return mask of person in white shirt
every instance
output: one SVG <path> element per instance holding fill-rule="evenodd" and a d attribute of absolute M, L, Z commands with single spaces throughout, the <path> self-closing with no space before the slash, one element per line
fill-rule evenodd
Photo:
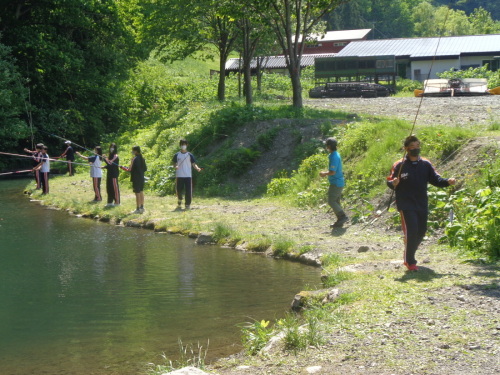
<path fill-rule="evenodd" d="M 176 193 L 178 200 L 178 208 L 180 208 L 182 204 L 184 190 L 185 192 L 185 209 L 189 210 L 192 200 L 192 170 L 193 166 L 199 173 L 202 169 L 197 166 L 194 156 L 189 152 L 187 150 L 188 143 L 186 139 L 181 139 L 179 143 L 181 150 L 175 154 L 172 161 L 176 171 Z"/>
<path fill-rule="evenodd" d="M 90 163 L 90 175 L 92 179 L 93 187 L 95 195 L 93 202 L 98 202 L 102 201 L 101 190 L 102 168 L 101 169 L 102 155 L 102 149 L 100 146 L 96 146 L 94 150 L 94 155 L 89 157 L 84 156 L 77 152 L 76 153 L 77 155 L 86 160 Z"/>

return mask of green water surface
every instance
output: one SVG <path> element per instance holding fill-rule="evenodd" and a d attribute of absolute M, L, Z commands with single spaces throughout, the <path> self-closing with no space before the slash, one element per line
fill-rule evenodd
<path fill-rule="evenodd" d="M 319 271 L 311 267 L 213 246 L 196 246 L 191 239 L 144 230 L 119 227 L 79 218 L 32 203 L 22 193 L 25 181 L 1 181 L 0 210 L 0 375 L 48 374 L 53 375 L 144 374 L 148 362 L 161 362 L 160 355 L 176 356 L 179 338 L 185 343 L 199 343 L 206 348 L 209 339 L 209 358 L 227 355 L 241 350 L 238 324 L 255 319 L 273 319 L 283 315 L 296 293 L 306 286 L 319 284 Z"/>

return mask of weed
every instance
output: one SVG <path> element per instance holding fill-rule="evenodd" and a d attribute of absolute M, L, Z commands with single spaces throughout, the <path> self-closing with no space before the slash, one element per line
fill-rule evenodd
<path fill-rule="evenodd" d="M 269 321 L 261 320 L 263 321 L 255 321 L 252 323 L 246 323 L 242 328 L 242 343 L 245 349 L 249 355 L 255 355 L 266 345 L 272 334 L 273 330 L 269 326 Z"/>
<path fill-rule="evenodd" d="M 271 241 L 269 238 L 265 237 L 260 237 L 259 239 L 255 240 L 249 241 L 247 245 L 247 249 L 250 251 L 260 252 L 264 252 L 269 249 L 271 245 Z"/>
<path fill-rule="evenodd" d="M 274 241 L 272 247 L 273 255 L 275 256 L 282 257 L 289 253 L 294 249 L 295 243 L 294 241 L 289 238 L 285 237 L 280 237 Z"/>
<path fill-rule="evenodd" d="M 208 341 L 205 350 L 198 341 L 196 349 L 191 343 L 184 346 L 180 338 L 178 342 L 179 355 L 178 359 L 173 361 L 167 358 L 165 354 L 162 354 L 164 364 L 156 364 L 150 363 L 149 368 L 148 375 L 159 375 L 185 367 L 192 366 L 201 369 L 205 369 L 205 361 L 208 349 L 209 343 Z"/>
<path fill-rule="evenodd" d="M 332 273 L 324 276 L 322 277 L 323 285 L 328 288 L 329 287 L 333 287 L 338 285 L 342 282 L 349 279 L 353 278 L 353 273 L 347 271 L 337 270 Z"/>

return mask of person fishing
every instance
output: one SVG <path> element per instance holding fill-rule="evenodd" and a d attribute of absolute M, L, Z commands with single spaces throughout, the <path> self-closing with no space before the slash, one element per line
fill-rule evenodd
<path fill-rule="evenodd" d="M 322 177 L 328 177 L 329 182 L 330 184 L 328 192 L 328 203 L 338 220 L 330 226 L 333 228 L 341 228 L 348 220 L 348 218 L 340 204 L 342 193 L 345 183 L 343 173 L 342 159 L 337 150 L 338 141 L 334 138 L 330 137 L 325 142 L 325 147 L 329 154 L 329 164 L 328 171 L 321 171 L 319 175 Z"/>
<path fill-rule="evenodd" d="M 75 158 L 74 154 L 75 154 L 74 150 L 71 145 L 71 141 L 67 140 L 64 143 L 66 144 L 66 148 L 64 152 L 59 156 L 61 157 L 65 157 L 67 161 L 68 169 L 69 176 L 74 176 L 75 171 L 74 162 Z"/>
<path fill-rule="evenodd" d="M 108 155 L 103 157 L 105 164 L 104 168 L 107 170 L 106 179 L 107 201 L 106 207 L 111 207 L 120 205 L 120 192 L 118 183 L 119 171 L 119 160 L 118 151 L 116 143 L 111 143 Z"/>
<path fill-rule="evenodd" d="M 33 160 L 33 170 L 35 178 L 36 184 L 36 190 L 37 190 L 41 189 L 40 170 L 35 168 L 35 167 L 39 165 L 40 161 L 40 159 L 43 153 L 43 149 L 44 145 L 42 143 L 38 143 L 35 147 L 35 150 L 30 150 L 26 148 L 24 148 L 24 152 L 32 154 Z"/>
<path fill-rule="evenodd" d="M 136 196 L 136 210 L 131 213 L 136 214 L 142 214 L 144 211 L 144 193 L 145 177 L 144 175 L 147 170 L 147 166 L 145 161 L 142 155 L 140 146 L 135 146 L 131 149 L 134 156 L 132 159 L 129 167 L 123 167 L 120 168 L 131 173 L 131 180 L 134 192 Z"/>
<path fill-rule="evenodd" d="M 403 260 L 404 264 L 409 271 L 418 271 L 417 262 L 415 258 L 415 254 L 424 237 L 427 230 L 428 208 L 428 198 L 427 191 L 429 183 L 437 187 L 447 187 L 456 183 L 456 178 L 442 178 L 436 171 L 430 161 L 424 158 L 420 157 L 421 143 L 415 135 L 410 135 L 404 141 L 405 157 L 401 160 L 396 161 L 393 166 L 390 174 L 387 178 L 387 184 L 389 188 L 395 190 L 397 211 L 398 210 L 400 214 L 405 246 Z"/>
<path fill-rule="evenodd" d="M 99 145 L 94 148 L 94 155 L 89 157 L 83 155 L 77 151 L 76 154 L 80 157 L 86 160 L 90 163 L 91 168 L 90 169 L 90 175 L 92 179 L 93 187 L 95 195 L 92 202 L 94 203 L 102 201 L 101 190 L 102 168 L 101 170 L 102 153 L 102 149 Z"/>
<path fill-rule="evenodd" d="M 188 143 L 186 139 L 181 139 L 179 143 L 180 151 L 175 154 L 172 160 L 173 165 L 176 170 L 176 193 L 178 201 L 178 209 L 181 208 L 183 197 L 183 193 L 185 190 L 185 209 L 189 211 L 192 200 L 192 170 L 193 166 L 199 173 L 202 170 L 199 168 L 193 155 L 189 152 L 187 150 Z"/>
<path fill-rule="evenodd" d="M 42 145 L 42 150 L 39 156 L 40 163 L 32 169 L 35 171 L 39 171 L 39 177 L 41 185 L 42 191 L 42 195 L 45 195 L 49 193 L 49 183 L 50 163 L 50 159 L 48 154 L 48 150 L 47 146 Z"/>

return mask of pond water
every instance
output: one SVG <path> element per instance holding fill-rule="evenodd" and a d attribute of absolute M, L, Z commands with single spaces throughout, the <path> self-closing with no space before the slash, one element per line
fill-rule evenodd
<path fill-rule="evenodd" d="M 319 271 L 311 267 L 213 246 L 196 246 L 191 239 L 144 230 L 119 227 L 79 218 L 29 202 L 21 193 L 27 180 L 1 181 L 0 214 L 0 375 L 48 374 L 53 375 L 144 374 L 148 362 L 160 363 L 162 353 L 174 358 L 178 350 L 178 341 L 206 346 L 209 339 L 209 358 L 224 356 L 241 350 L 239 324 L 253 320 L 273 319 L 284 315 L 296 293 L 306 286 L 319 284 Z"/>

